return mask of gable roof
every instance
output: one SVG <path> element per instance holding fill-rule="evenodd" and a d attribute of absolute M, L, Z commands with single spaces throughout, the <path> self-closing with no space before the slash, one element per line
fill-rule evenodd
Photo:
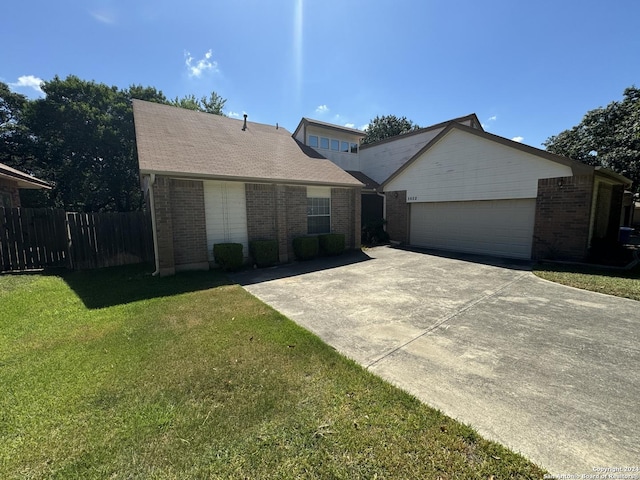
<path fill-rule="evenodd" d="M 356 129 L 342 126 L 308 118 L 307 117 L 303 117 L 293 133 L 293 137 L 296 137 L 300 129 L 307 126 L 316 126 L 329 129 L 343 133 L 346 133 L 352 135 L 356 135 L 362 137 L 366 136 L 365 132 L 361 130 Z"/>
<path fill-rule="evenodd" d="M 460 130 L 523 152 L 571 167 L 573 175 L 591 174 L 595 171 L 624 183 L 630 183 L 630 180 L 608 169 L 590 166 L 578 161 L 558 155 L 484 131 L 454 122 L 450 122 L 442 131 L 382 183 L 383 187 L 389 184 L 394 178 L 398 177 L 401 173 L 454 129 Z"/>
<path fill-rule="evenodd" d="M 414 130 L 398 135 L 390 137 L 368 144 L 360 145 L 360 150 L 383 144 L 392 142 L 398 139 L 420 134 L 431 130 L 444 128 L 450 124 L 461 124 L 464 122 L 468 121 L 475 126 L 467 128 L 471 128 L 476 129 L 480 131 L 484 131 L 480 122 L 475 113 L 473 113 L 468 115 L 452 119 L 432 125 Z"/>
<path fill-rule="evenodd" d="M 310 184 L 339 186 L 363 186 L 360 182 L 312 149 L 295 140 L 286 129 L 247 121 L 247 128 L 243 131 L 243 120 L 239 120 L 140 100 L 133 100 L 134 119 L 140 172 L 160 174 L 174 177 L 250 181 L 272 183 Z"/>
<path fill-rule="evenodd" d="M 25 189 L 52 189 L 51 185 L 45 181 L 4 164 L 0 163 L 0 179 L 6 179 L 17 182 L 18 188 Z"/>
<path fill-rule="evenodd" d="M 376 181 L 372 179 L 362 172 L 353 170 L 347 170 L 347 174 L 348 173 L 364 184 L 363 190 L 375 190 L 381 186 Z"/>

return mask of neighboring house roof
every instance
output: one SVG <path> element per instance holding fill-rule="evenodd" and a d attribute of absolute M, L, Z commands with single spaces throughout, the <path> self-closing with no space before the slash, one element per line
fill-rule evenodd
<path fill-rule="evenodd" d="M 451 120 L 448 125 L 435 137 L 382 183 L 383 187 L 388 184 L 449 133 L 454 129 L 457 129 L 506 146 L 515 149 L 568 166 L 572 169 L 573 175 L 590 174 L 588 173 L 597 172 L 622 183 L 630 184 L 631 180 L 608 169 L 601 167 L 593 167 L 572 159 L 558 155 L 496 135 L 487 132 L 479 129 L 466 126 Z"/>
<path fill-rule="evenodd" d="M 414 130 L 408 132 L 383 139 L 372 143 L 361 145 L 360 150 L 395 141 L 400 137 L 405 138 L 409 136 L 417 135 L 429 131 L 436 129 L 441 129 L 450 124 L 462 124 L 463 122 L 467 122 L 471 123 L 472 127 L 468 127 L 482 131 L 484 131 L 480 122 L 475 113 L 473 113 L 468 115 L 452 119 L 432 125 Z"/>
<path fill-rule="evenodd" d="M 152 173 L 185 178 L 202 178 L 273 183 L 310 184 L 338 186 L 363 186 L 360 182 L 312 149 L 295 140 L 286 129 L 247 121 L 247 128 L 243 130 L 243 121 L 221 116 L 138 100 L 133 100 L 133 106 L 139 164 L 141 174 Z"/>
<path fill-rule="evenodd" d="M 359 181 L 364 184 L 363 190 L 376 190 L 381 185 L 363 173 L 359 171 L 347 170 L 347 172 Z"/>
<path fill-rule="evenodd" d="M 321 121 L 303 117 L 297 127 L 293 134 L 293 137 L 296 137 L 300 129 L 306 126 L 316 126 L 329 129 L 340 132 L 358 136 L 363 137 L 367 136 L 362 130 L 346 127 L 341 126 Z"/>
<path fill-rule="evenodd" d="M 26 173 L 1 163 L 0 164 L 0 178 L 17 182 L 18 188 L 25 189 L 51 189 L 52 187 L 45 181 L 30 175 Z"/>

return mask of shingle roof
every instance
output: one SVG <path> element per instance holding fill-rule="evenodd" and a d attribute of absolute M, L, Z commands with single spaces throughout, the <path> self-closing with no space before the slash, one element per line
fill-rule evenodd
<path fill-rule="evenodd" d="M 243 131 L 243 121 L 206 113 L 138 100 L 133 100 L 133 106 L 140 173 L 155 173 L 183 177 L 238 180 L 343 186 L 362 186 L 360 182 L 312 149 L 295 140 L 286 129 L 247 121 L 247 128 Z"/>
<path fill-rule="evenodd" d="M 359 181 L 364 184 L 363 190 L 376 190 L 381 185 L 363 173 L 359 171 L 347 170 L 347 172 Z"/>
<path fill-rule="evenodd" d="M 1 163 L 0 164 L 0 178 L 4 178 L 18 182 L 18 188 L 27 189 L 51 189 L 51 186 L 45 181 L 13 168 Z"/>
<path fill-rule="evenodd" d="M 366 132 L 354 128 L 346 127 L 330 123 L 317 120 L 311 119 L 307 117 L 303 117 L 294 132 L 293 136 L 295 137 L 301 128 L 306 125 L 313 125 L 331 129 L 337 131 L 350 134 L 355 135 L 362 137 L 366 136 Z"/>

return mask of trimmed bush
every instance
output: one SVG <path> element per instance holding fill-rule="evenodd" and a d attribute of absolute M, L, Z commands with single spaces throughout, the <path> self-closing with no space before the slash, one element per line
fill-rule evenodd
<path fill-rule="evenodd" d="M 266 267 L 274 265 L 279 261 L 278 252 L 278 244 L 276 240 L 255 240 L 250 242 L 249 243 L 249 252 L 255 264 L 259 267 Z"/>
<path fill-rule="evenodd" d="M 239 243 L 221 243 L 217 244 L 214 244 L 213 248 L 214 260 L 224 271 L 231 271 L 239 269 L 243 263 L 243 245 Z"/>
<path fill-rule="evenodd" d="M 307 237 L 298 237 L 293 239 L 293 247 L 294 253 L 297 259 L 302 260 L 308 260 L 314 258 L 318 255 L 319 251 L 319 241 L 317 236 L 309 236 Z"/>
<path fill-rule="evenodd" d="M 322 254 L 331 256 L 338 255 L 344 252 L 345 248 L 345 234 L 337 234 L 323 234 L 318 236 L 320 250 Z"/>

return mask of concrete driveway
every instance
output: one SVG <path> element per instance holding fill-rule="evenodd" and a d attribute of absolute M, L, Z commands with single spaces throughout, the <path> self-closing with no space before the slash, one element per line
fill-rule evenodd
<path fill-rule="evenodd" d="M 443 412 L 474 427 L 482 436 L 502 443 L 556 474 L 594 474 L 596 468 L 640 467 L 640 302 L 588 292 L 547 282 L 534 276 L 526 265 L 511 264 L 477 257 L 462 259 L 382 247 L 360 253 L 277 268 L 240 273 L 233 278 L 247 290 L 362 365 Z"/>

